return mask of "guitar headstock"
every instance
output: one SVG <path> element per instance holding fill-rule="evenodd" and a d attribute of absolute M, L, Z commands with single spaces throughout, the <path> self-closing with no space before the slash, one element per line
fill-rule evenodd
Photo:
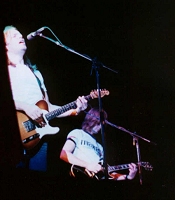
<path fill-rule="evenodd" d="M 100 89 L 100 91 L 96 90 L 92 90 L 90 93 L 90 95 L 92 99 L 97 98 L 99 97 L 99 93 L 100 93 L 100 97 L 104 97 L 105 95 L 109 95 L 109 91 L 105 89 Z"/>
<path fill-rule="evenodd" d="M 148 171 L 152 171 L 153 170 L 153 166 L 148 162 L 141 162 L 141 166 L 145 168 L 144 169 Z"/>

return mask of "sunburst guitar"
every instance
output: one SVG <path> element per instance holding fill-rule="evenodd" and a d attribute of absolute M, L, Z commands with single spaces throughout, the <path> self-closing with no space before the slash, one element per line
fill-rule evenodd
<path fill-rule="evenodd" d="M 52 127 L 49 125 L 49 121 L 69 110 L 77 108 L 76 101 L 74 101 L 63 106 L 62 106 L 55 110 L 50 112 L 48 110 L 48 105 L 46 101 L 42 100 L 41 100 L 35 104 L 38 106 L 41 110 L 42 108 L 43 115 L 43 119 L 42 119 L 45 125 L 44 126 L 40 126 L 37 122 L 28 117 L 24 112 L 18 111 L 17 112 L 17 119 L 21 138 L 24 149 L 29 150 L 33 148 L 39 143 L 43 136 L 47 135 L 51 135 L 55 134 L 59 132 L 59 127 Z M 85 99 L 89 101 L 96 98 L 100 97 L 104 97 L 105 95 L 109 95 L 109 91 L 105 89 L 99 90 L 101 91 L 95 90 L 91 91 L 89 95 L 85 96 Z"/>
<path fill-rule="evenodd" d="M 97 180 L 103 180 L 105 178 L 104 174 L 104 170 L 100 171 L 97 173 L 92 172 L 82 167 L 76 165 L 72 165 L 71 168 L 70 172 L 70 176 L 74 177 L 78 177 L 82 178 L 84 175 L 84 177 L 93 178 Z M 112 173 L 117 171 L 129 169 L 129 164 L 121 164 L 123 165 L 109 166 L 108 164 L 108 179 L 115 179 L 115 174 L 112 174 Z M 144 168 L 144 169 L 148 171 L 152 171 L 153 170 L 153 166 L 148 162 L 141 162 L 139 163 L 134 163 L 138 166 L 139 165 Z"/>

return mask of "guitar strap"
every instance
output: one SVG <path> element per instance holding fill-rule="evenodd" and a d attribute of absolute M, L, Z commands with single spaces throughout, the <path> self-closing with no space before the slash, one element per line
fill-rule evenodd
<path fill-rule="evenodd" d="M 43 100 L 45 96 L 45 93 L 42 87 L 41 86 L 41 82 L 39 78 L 37 77 L 32 68 L 29 67 L 33 73 L 37 80 L 39 86 L 41 90 L 43 96 Z"/>

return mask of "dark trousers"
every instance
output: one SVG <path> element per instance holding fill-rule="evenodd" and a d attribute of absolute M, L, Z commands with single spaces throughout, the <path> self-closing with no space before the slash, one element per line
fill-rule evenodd
<path fill-rule="evenodd" d="M 17 168 L 25 168 L 30 170 L 41 171 L 46 171 L 47 169 L 47 151 L 48 147 L 47 143 L 43 143 L 42 145 L 35 155 L 32 156 L 29 154 L 24 150 L 24 155 L 23 159 L 17 166 Z"/>

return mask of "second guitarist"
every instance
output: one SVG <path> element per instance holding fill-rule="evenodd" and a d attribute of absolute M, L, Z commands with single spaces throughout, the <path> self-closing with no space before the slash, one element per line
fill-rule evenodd
<path fill-rule="evenodd" d="M 67 139 L 64 145 L 60 154 L 60 158 L 66 162 L 71 164 L 77 166 L 81 167 L 85 169 L 85 173 L 90 177 L 92 177 L 99 172 L 103 170 L 102 168 L 103 158 L 103 149 L 100 143 L 98 143 L 95 137 L 97 133 L 98 134 L 101 129 L 100 119 L 99 121 L 100 116 L 99 109 L 97 108 L 93 108 L 89 110 L 89 111 L 86 115 L 84 120 L 82 124 L 82 129 L 75 129 L 70 132 L 67 137 Z M 130 180 L 134 178 L 137 172 L 137 169 L 136 164 L 132 163 L 130 164 L 129 165 L 129 174 L 122 174 L 116 173 L 114 172 L 110 174 L 110 178 L 117 180 L 124 180 L 128 179 Z M 107 119 L 107 114 L 104 110 L 104 119 Z M 74 177 L 74 173 L 70 173 L 73 175 Z"/>

